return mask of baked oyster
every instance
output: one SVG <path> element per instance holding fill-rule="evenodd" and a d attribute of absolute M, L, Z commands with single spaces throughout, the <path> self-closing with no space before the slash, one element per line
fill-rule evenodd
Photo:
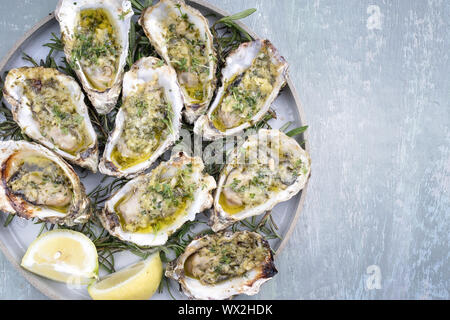
<path fill-rule="evenodd" d="M 214 201 L 214 212 L 211 218 L 212 229 L 216 232 L 224 229 L 236 222 L 249 217 L 261 214 L 272 209 L 276 204 L 288 200 L 302 190 L 310 176 L 310 160 L 309 156 L 294 139 L 277 130 L 260 129 L 257 134 L 251 136 L 239 147 L 232 152 L 226 166 L 220 175 Z"/>
<path fill-rule="evenodd" d="M 60 0 L 55 12 L 56 19 L 59 21 L 66 58 L 75 71 L 92 104 L 100 114 L 108 114 L 115 106 L 121 91 L 121 85 L 129 47 L 129 35 L 131 19 L 134 14 L 130 1 L 116 0 Z"/>
<path fill-rule="evenodd" d="M 147 169 L 178 139 L 181 122 L 181 114 L 183 107 L 183 99 L 178 85 L 175 71 L 156 58 L 148 57 L 140 60 L 133 65 L 130 71 L 125 74 L 123 84 L 123 103 L 117 115 L 115 128 L 108 140 L 104 153 L 99 166 L 100 172 L 109 175 L 123 177 L 129 177 L 134 176 Z"/>
<path fill-rule="evenodd" d="M 77 82 L 72 78 L 63 74 L 55 69 L 39 67 L 33 68 L 24 67 L 10 70 L 5 80 L 4 96 L 11 106 L 12 116 L 26 135 L 54 151 L 64 158 L 73 163 L 96 172 L 98 161 L 98 148 L 97 137 L 90 120 L 87 107 L 84 102 L 84 96 Z"/>
<path fill-rule="evenodd" d="M 207 140 L 213 140 L 236 134 L 252 126 L 263 118 L 269 110 L 272 103 L 278 95 L 280 90 L 285 83 L 285 77 L 288 67 L 287 63 L 268 40 L 257 40 L 250 42 L 244 43 L 227 57 L 225 67 L 222 71 L 222 85 L 219 89 L 215 98 L 206 115 L 201 116 L 196 122 L 194 132 Z"/>
<path fill-rule="evenodd" d="M 37 219 L 55 224 L 65 224 L 70 226 L 87 222 L 91 213 L 89 200 L 86 195 L 84 187 L 71 167 L 61 158 L 53 152 L 40 145 L 24 141 L 0 141 L 0 162 L 1 166 L 0 177 L 0 212 L 17 215 L 26 219 Z"/>
<path fill-rule="evenodd" d="M 205 236 L 194 240 L 186 247 L 185 252 L 174 261 L 168 264 L 166 270 L 166 276 L 179 282 L 183 291 L 189 298 L 205 300 L 223 300 L 239 294 L 254 295 L 258 293 L 261 285 L 272 278 L 277 272 L 274 265 L 272 253 L 268 242 L 259 234 L 247 231 L 233 232 L 222 232 Z"/>
<path fill-rule="evenodd" d="M 213 46 L 213 39 L 207 19 L 197 10 L 187 5 L 182 0 L 161 0 L 156 5 L 148 7 L 142 14 L 139 21 L 151 43 L 163 59 L 176 70 L 180 86 L 184 97 L 185 109 L 184 115 L 187 122 L 192 123 L 201 115 L 205 113 L 208 106 L 211 102 L 216 85 L 216 72 L 217 66 L 215 52 Z"/>
<path fill-rule="evenodd" d="M 174 155 L 168 162 L 163 162 L 149 173 L 138 177 L 130 181 L 108 200 L 100 216 L 104 228 L 112 234 L 122 240 L 132 242 L 141 246 L 157 246 L 165 244 L 169 236 L 182 226 L 185 222 L 194 220 L 196 214 L 210 208 L 213 200 L 210 193 L 217 186 L 213 177 L 203 173 L 204 166 L 201 158 L 192 158 L 182 153 Z"/>

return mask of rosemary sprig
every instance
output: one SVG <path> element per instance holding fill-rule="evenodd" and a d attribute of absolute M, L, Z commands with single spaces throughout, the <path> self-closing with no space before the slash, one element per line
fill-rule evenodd
<path fill-rule="evenodd" d="M 52 55 L 54 51 L 54 49 L 50 49 L 49 53 L 46 58 L 45 60 L 41 59 L 39 64 L 29 55 L 24 52 L 22 53 L 23 57 L 22 55 L 23 60 L 30 62 L 34 67 L 38 67 L 53 68 L 58 69 L 58 67 Z"/>
<path fill-rule="evenodd" d="M 5 104 L 6 103 L 1 102 L 0 107 L 0 114 L 4 119 L 0 124 L 0 140 L 28 140 L 28 138 L 23 134 L 21 129 L 17 123 L 15 122 L 11 111 Z M 4 100 L 3 99 L 3 93 L 4 81 L 0 76 L 0 101 Z"/>
<path fill-rule="evenodd" d="M 140 15 L 141 14 L 143 10 L 152 5 L 153 5 L 154 0 L 131 0 L 131 3 L 134 11 L 136 15 Z"/>
<path fill-rule="evenodd" d="M 259 233 L 267 239 L 277 239 L 282 240 L 283 238 L 279 235 L 278 231 L 278 227 L 275 223 L 273 219 L 270 211 L 267 211 L 261 218 L 254 216 L 254 217 L 239 221 L 232 226 L 232 231 L 235 232 L 241 230 L 246 230 Z"/>
<path fill-rule="evenodd" d="M 144 32 L 142 27 L 136 22 L 132 22 L 131 25 L 129 36 L 130 41 L 128 57 L 127 58 L 127 67 L 128 69 L 137 61 L 144 57 L 154 56 L 155 57 L 159 57 L 155 50 L 151 45 L 149 40 L 146 36 Z"/>
<path fill-rule="evenodd" d="M 293 137 L 300 134 L 305 132 L 308 128 L 308 126 L 302 126 L 304 127 L 300 127 L 292 130 L 286 133 L 287 136 L 292 137 Z"/>
<path fill-rule="evenodd" d="M 15 215 L 13 214 L 9 214 L 4 223 L 3 227 L 6 227 L 4 228 L 8 227 L 8 225 L 12 222 L 15 217 Z"/>
<path fill-rule="evenodd" d="M 219 73 L 225 63 L 226 56 L 235 49 L 241 44 L 252 40 L 252 37 L 235 22 L 237 20 L 242 19 L 249 16 L 254 13 L 257 9 L 248 9 L 241 12 L 237 13 L 233 15 L 224 17 L 216 21 L 210 29 L 215 41 L 215 45 L 216 49 L 219 67 L 217 72 Z"/>
<path fill-rule="evenodd" d="M 52 32 L 51 34 L 52 36 L 49 43 L 46 43 L 42 46 L 47 47 L 56 51 L 60 51 L 60 52 L 64 51 L 64 45 L 62 40 L 56 34 Z"/>

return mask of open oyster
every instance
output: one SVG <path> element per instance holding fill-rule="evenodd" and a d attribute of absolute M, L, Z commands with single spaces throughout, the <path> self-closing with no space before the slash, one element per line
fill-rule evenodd
<path fill-rule="evenodd" d="M 184 115 L 187 122 L 192 123 L 205 112 L 212 98 L 216 85 L 216 72 L 217 66 L 212 35 L 210 31 L 208 21 L 199 11 L 187 5 L 182 0 L 161 0 L 154 6 L 150 6 L 143 12 L 139 22 L 150 41 L 161 57 L 177 71 L 179 84 L 182 89 L 186 109 Z"/>
<path fill-rule="evenodd" d="M 201 158 L 192 158 L 182 153 L 174 155 L 168 162 L 164 162 L 147 174 L 139 176 L 130 181 L 105 203 L 105 207 L 100 216 L 103 226 L 113 235 L 125 241 L 129 241 L 141 246 L 156 246 L 163 245 L 167 241 L 169 236 L 182 226 L 185 222 L 194 220 L 196 214 L 212 207 L 212 197 L 210 193 L 216 186 L 215 180 L 211 176 L 202 173 L 204 166 Z"/>
<path fill-rule="evenodd" d="M 183 99 L 178 85 L 175 71 L 156 58 L 148 57 L 140 60 L 133 65 L 130 71 L 125 74 L 123 84 L 123 104 L 117 115 L 115 128 L 107 143 L 99 168 L 101 172 L 108 175 L 126 177 L 134 176 L 150 167 L 178 138 L 181 124 L 181 114 L 183 107 Z"/>
<path fill-rule="evenodd" d="M 130 1 L 116 0 L 60 0 L 56 9 L 55 15 L 60 24 L 62 39 L 64 43 L 64 51 L 67 59 L 73 67 L 91 102 L 100 114 L 109 113 L 116 105 L 121 89 L 124 68 L 128 54 L 130 22 L 134 14 Z"/>
<path fill-rule="evenodd" d="M 84 223 L 90 218 L 90 203 L 85 193 L 84 187 L 75 172 L 66 162 L 53 152 L 40 145 L 23 141 L 1 141 L 0 146 L 0 211 L 11 214 L 15 214 L 26 219 L 39 218 L 37 219 L 55 224 L 65 224 L 69 226 Z"/>
<path fill-rule="evenodd" d="M 98 161 L 98 148 L 97 137 L 90 120 L 87 107 L 84 102 L 84 96 L 77 82 L 72 78 L 61 73 L 55 69 L 38 67 L 34 68 L 23 68 L 10 70 L 5 80 L 4 95 L 7 101 L 11 104 L 13 117 L 26 135 L 53 150 L 66 159 L 73 163 L 96 172 Z"/>
<path fill-rule="evenodd" d="M 227 57 L 226 66 L 222 71 L 222 85 L 219 89 L 215 99 L 206 115 L 201 116 L 195 123 L 194 132 L 207 140 L 213 140 L 238 133 L 260 121 L 268 111 L 272 103 L 278 95 L 281 88 L 285 83 L 285 75 L 289 65 L 268 40 L 257 40 L 250 42 L 244 43 Z"/>
<path fill-rule="evenodd" d="M 214 201 L 214 212 L 211 218 L 212 228 L 215 232 L 226 228 L 237 221 L 269 211 L 277 204 L 288 200 L 298 193 L 305 186 L 310 174 L 310 160 L 309 156 L 294 139 L 277 130 L 268 130 L 262 129 L 256 134 L 251 136 L 240 146 L 231 153 L 228 163 L 220 175 Z"/>
<path fill-rule="evenodd" d="M 247 231 L 235 232 L 223 232 L 205 236 L 194 240 L 187 246 L 184 253 L 176 260 L 168 264 L 165 275 L 179 282 L 184 293 L 190 298 L 206 300 L 206 299 L 223 300 L 238 294 L 254 295 L 258 293 L 262 284 L 272 278 L 277 272 L 273 262 L 273 258 L 269 244 L 257 233 Z"/>

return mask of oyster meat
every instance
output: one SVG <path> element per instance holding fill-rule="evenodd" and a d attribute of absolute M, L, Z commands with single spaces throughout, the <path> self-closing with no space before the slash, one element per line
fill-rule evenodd
<path fill-rule="evenodd" d="M 129 241 L 141 246 L 157 246 L 165 244 L 169 236 L 182 226 L 185 222 L 194 220 L 196 214 L 212 207 L 212 197 L 210 193 L 217 186 L 213 177 L 203 173 L 204 166 L 201 158 L 192 158 L 181 152 L 173 156 L 168 162 L 164 162 L 147 174 L 139 176 L 130 181 L 105 203 L 105 207 L 100 216 L 103 226 L 113 235 L 125 241 Z"/>
<path fill-rule="evenodd" d="M 288 64 L 268 40 L 257 40 L 250 42 L 244 43 L 227 57 L 225 67 L 222 71 L 222 85 L 219 89 L 215 99 L 206 115 L 201 116 L 195 123 L 194 132 L 207 140 L 214 140 L 239 133 L 252 126 L 263 118 L 269 110 L 272 103 L 278 95 L 280 90 L 285 83 L 285 76 L 287 72 Z"/>
<path fill-rule="evenodd" d="M 184 115 L 187 122 L 192 123 L 201 115 L 205 113 L 206 109 L 211 102 L 216 85 L 216 72 L 217 66 L 215 52 L 213 46 L 213 39 L 207 19 L 197 10 L 187 5 L 182 0 L 161 0 L 156 5 L 148 7 L 143 13 L 139 21 L 150 41 L 162 58 L 176 70 L 180 86 L 184 97 L 185 109 Z"/>
<path fill-rule="evenodd" d="M 262 284 L 272 278 L 277 272 L 274 265 L 272 253 L 268 242 L 259 234 L 247 231 L 233 232 L 222 232 L 205 236 L 194 240 L 187 246 L 184 253 L 176 260 L 168 264 L 166 270 L 166 276 L 179 282 L 183 291 L 189 298 L 207 300 L 221 300 L 230 298 L 235 295 L 240 294 L 254 295 L 258 293 Z"/>
<path fill-rule="evenodd" d="M 134 176 L 150 167 L 178 138 L 181 124 L 181 114 L 183 107 L 183 99 L 178 85 L 175 71 L 156 58 L 148 57 L 140 60 L 133 65 L 130 71 L 125 74 L 123 84 L 123 103 L 117 115 L 115 128 L 108 140 L 99 168 L 102 173 L 113 176 L 126 177 Z"/>
<path fill-rule="evenodd" d="M 39 67 L 35 68 L 24 67 L 17 69 L 10 70 L 5 80 L 4 96 L 11 105 L 12 116 L 26 135 L 58 153 L 59 155 L 73 163 L 96 172 L 98 161 L 98 148 L 97 137 L 90 120 L 87 107 L 84 102 L 84 96 L 77 82 L 72 78 L 59 72 L 55 69 Z"/>
<path fill-rule="evenodd" d="M 87 222 L 91 213 L 89 200 L 86 195 L 84 187 L 73 169 L 61 158 L 56 154 L 40 145 L 23 141 L 1 141 L 0 146 L 0 160 L 1 166 L 0 179 L 0 209 L 3 213 L 14 214 L 26 219 L 34 218 L 55 224 L 65 224 L 70 226 Z"/>
<path fill-rule="evenodd" d="M 75 71 L 92 104 L 100 114 L 109 113 L 115 106 L 121 91 L 121 85 L 129 47 L 129 35 L 131 19 L 134 14 L 130 1 L 116 0 L 60 0 L 55 12 L 56 19 L 59 20 L 66 58 Z"/>
<path fill-rule="evenodd" d="M 223 170 L 220 175 L 214 201 L 214 212 L 211 218 L 212 229 L 216 232 L 224 229 L 236 222 L 249 217 L 261 214 L 272 209 L 276 204 L 288 200 L 302 190 L 309 178 L 311 162 L 309 156 L 294 139 L 277 130 L 260 129 L 257 134 L 251 136 L 240 146 L 231 153 L 228 163 Z"/>

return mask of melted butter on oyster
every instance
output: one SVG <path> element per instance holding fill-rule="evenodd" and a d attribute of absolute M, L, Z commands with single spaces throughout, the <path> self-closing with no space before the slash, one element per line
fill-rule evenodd
<path fill-rule="evenodd" d="M 24 141 L 1 141 L 0 146 L 0 211 L 6 213 L 17 215 L 25 219 L 37 219 L 54 224 L 64 224 L 71 226 L 87 222 L 91 213 L 90 201 L 86 195 L 84 187 L 74 170 L 55 153 L 40 145 Z"/>
<path fill-rule="evenodd" d="M 203 247 L 189 257 L 186 261 L 184 267 L 187 276 L 197 279 L 204 285 L 214 285 L 235 277 L 241 277 L 251 270 L 262 264 L 271 255 L 263 244 L 260 237 L 256 237 L 251 233 L 238 233 L 235 237 L 229 238 L 219 236 L 211 237 L 209 242 Z"/>
<path fill-rule="evenodd" d="M 166 139 L 172 130 L 170 122 L 172 117 L 173 112 L 171 104 L 167 101 L 163 87 L 157 86 L 157 79 L 144 85 L 140 85 L 137 91 L 126 97 L 122 106 L 127 118 L 121 135 L 111 155 L 112 159 L 120 169 L 127 169 L 149 158 L 156 150 L 160 146 L 160 142 Z"/>
<path fill-rule="evenodd" d="M 60 26 L 65 56 L 80 81 L 92 104 L 99 114 L 108 114 L 116 105 L 121 92 L 124 70 L 129 52 L 129 34 L 131 26 L 131 21 L 134 14 L 131 2 L 124 0 L 59 0 L 55 14 Z"/>
<path fill-rule="evenodd" d="M 277 130 L 260 129 L 258 133 L 251 136 L 231 153 L 227 163 L 220 176 L 214 202 L 214 213 L 211 217 L 212 229 L 216 232 L 224 229 L 236 222 L 249 217 L 262 214 L 270 210 L 279 203 L 290 199 L 302 189 L 308 180 L 310 172 L 310 160 L 309 156 L 294 139 Z"/>
<path fill-rule="evenodd" d="M 185 94 L 191 99 L 192 103 L 203 104 L 208 97 L 208 88 L 211 82 L 210 74 L 213 72 L 210 68 L 210 57 L 205 54 L 206 41 L 202 37 L 199 30 L 186 13 L 182 12 L 181 5 L 175 5 L 179 12 L 171 11 L 164 22 L 163 29 L 165 33 L 164 37 L 168 39 L 167 44 L 167 50 L 171 65 L 174 67 L 178 75 L 178 80 Z"/>
<path fill-rule="evenodd" d="M 97 137 L 89 117 L 88 109 L 84 102 L 84 96 L 78 83 L 72 78 L 52 68 L 37 67 L 33 68 L 23 67 L 9 71 L 5 81 L 4 96 L 11 106 L 11 110 L 14 118 L 26 135 L 53 150 L 66 159 L 76 164 L 96 172 L 98 161 L 98 150 Z"/>
<path fill-rule="evenodd" d="M 17 169 L 7 182 L 8 188 L 16 195 L 23 198 L 26 201 L 41 206 L 45 206 L 61 212 L 66 212 L 72 201 L 73 195 L 72 185 L 69 180 L 59 166 L 49 159 L 39 156 L 32 156 L 28 157 L 22 157 L 17 165 Z"/>
<path fill-rule="evenodd" d="M 236 214 L 247 208 L 255 207 L 265 202 L 275 193 L 283 191 L 295 182 L 298 176 L 304 175 L 308 173 L 308 163 L 303 163 L 302 158 L 296 158 L 292 150 L 285 150 L 277 157 L 279 161 L 277 164 L 274 158 L 267 158 L 267 162 L 263 160 L 265 158 L 256 158 L 254 164 L 240 164 L 234 167 L 225 180 L 225 184 L 220 195 L 219 202 L 224 211 L 230 214 Z M 270 157 L 272 156 L 270 150 L 264 150 L 260 147 L 259 152 L 265 152 Z"/>
<path fill-rule="evenodd" d="M 178 140 L 181 124 L 181 117 L 183 106 L 182 94 L 177 82 L 175 70 L 167 65 L 162 60 L 152 57 L 146 57 L 137 61 L 125 75 L 123 82 L 123 103 L 117 114 L 114 131 L 109 136 L 99 167 L 100 171 L 105 174 L 122 177 L 133 177 L 146 170 L 169 148 Z"/>
<path fill-rule="evenodd" d="M 226 57 L 226 65 L 222 70 L 222 85 L 218 90 L 216 96 L 207 113 L 199 117 L 194 126 L 194 132 L 207 140 L 215 140 L 229 136 L 237 135 L 247 128 L 252 126 L 263 118 L 268 112 L 271 105 L 278 95 L 286 80 L 288 64 L 271 43 L 267 40 L 258 39 L 253 41 L 243 43 Z"/>
<path fill-rule="evenodd" d="M 35 69 L 30 68 L 23 71 L 25 81 L 20 84 L 19 80 L 16 84 L 22 88 L 23 94 L 29 103 L 33 118 L 39 124 L 39 130 L 42 136 L 47 138 L 56 146 L 60 149 L 72 155 L 86 151 L 93 142 L 91 137 L 87 131 L 85 118 L 79 114 L 77 107 L 67 86 L 50 72 L 42 72 L 38 73 Z"/>
<path fill-rule="evenodd" d="M 266 100 L 273 90 L 280 73 L 279 67 L 273 63 L 267 47 L 263 46 L 249 68 L 242 74 L 237 76 L 226 84 L 225 94 L 221 97 L 221 101 L 215 110 L 211 113 L 211 118 L 215 127 L 223 132 L 229 129 L 237 127 L 252 119 L 262 108 Z"/>
<path fill-rule="evenodd" d="M 165 244 L 170 236 L 186 222 L 194 220 L 197 214 L 211 207 L 213 200 L 211 193 L 216 186 L 214 178 L 203 172 L 204 168 L 203 160 L 197 157 L 190 157 L 182 152 L 174 154 L 170 160 L 162 163 L 147 174 L 140 175 L 126 183 L 120 190 L 107 201 L 103 210 L 100 215 L 101 222 L 106 230 L 112 235 L 124 240 L 143 246 L 157 246 Z"/>
<path fill-rule="evenodd" d="M 116 211 L 119 215 L 122 227 L 125 231 L 146 233 L 151 232 L 155 233 L 171 224 L 177 220 L 181 214 L 185 213 L 185 209 L 190 206 L 194 198 L 194 192 L 198 187 L 196 182 L 193 178 L 193 172 L 192 163 L 188 163 L 181 168 L 167 167 L 159 167 L 152 172 L 152 175 L 146 178 L 143 183 L 138 185 L 128 194 L 118 201 L 115 207 Z"/>
<path fill-rule="evenodd" d="M 254 295 L 258 292 L 262 284 L 271 279 L 277 272 L 273 260 L 272 252 L 268 243 L 262 236 L 254 232 L 244 231 L 233 232 L 228 231 L 211 234 L 194 239 L 177 259 L 167 264 L 165 275 L 179 282 L 183 291 L 189 298 L 200 299 L 227 299 L 238 294 Z"/>
<path fill-rule="evenodd" d="M 189 123 L 194 123 L 197 118 L 205 112 L 212 99 L 216 85 L 216 78 L 217 60 L 213 45 L 213 40 L 208 21 L 199 11 L 187 5 L 181 0 L 161 0 L 156 4 L 147 8 L 142 14 L 139 21 L 151 43 L 163 59 L 176 70 L 178 82 L 181 88 L 186 108 L 184 112 L 185 119 Z"/>
<path fill-rule="evenodd" d="M 112 87 L 119 69 L 119 62 L 121 46 L 117 38 L 116 29 L 109 15 L 108 11 L 102 8 L 97 8 L 93 9 L 85 9 L 80 11 L 78 15 L 78 23 L 74 32 L 75 40 L 71 52 L 71 61 L 74 66 L 77 60 L 92 87 L 102 92 Z"/>

